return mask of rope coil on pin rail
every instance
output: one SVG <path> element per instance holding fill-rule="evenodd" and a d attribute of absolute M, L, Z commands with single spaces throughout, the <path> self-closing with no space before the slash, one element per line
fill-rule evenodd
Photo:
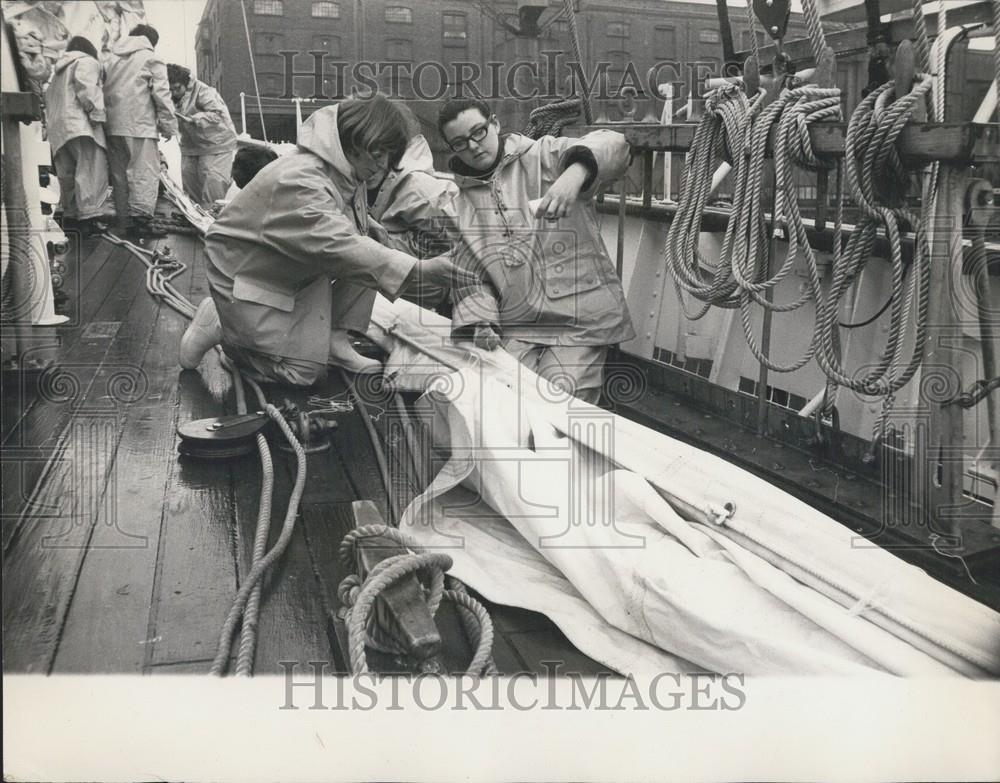
<path fill-rule="evenodd" d="M 408 574 L 422 574 L 425 598 L 431 616 L 435 615 L 442 601 L 446 599 L 454 603 L 459 612 L 466 634 L 476 648 L 466 673 L 476 677 L 497 673 L 492 658 L 493 626 L 487 610 L 468 594 L 459 582 L 451 580 L 447 590 L 445 571 L 452 566 L 452 558 L 446 554 L 425 552 L 407 536 L 395 528 L 379 525 L 367 525 L 348 532 L 341 544 L 338 556 L 349 570 L 355 567 L 355 548 L 366 538 L 375 537 L 386 538 L 411 551 L 379 561 L 363 582 L 354 572 L 345 577 L 338 588 L 338 598 L 346 610 L 346 623 L 348 632 L 350 665 L 353 674 L 363 674 L 369 671 L 365 647 L 405 655 L 408 650 L 379 628 L 374 618 L 375 599 L 390 585 Z"/>
<path fill-rule="evenodd" d="M 818 362 L 830 380 L 859 393 L 886 398 L 872 437 L 873 445 L 884 435 L 884 427 L 896 393 L 912 379 L 921 363 L 927 334 L 930 269 L 930 249 L 922 218 L 904 203 L 909 180 L 894 143 L 931 86 L 930 77 L 920 75 L 910 92 L 889 103 L 895 92 L 895 81 L 890 81 L 870 93 L 853 112 L 845 139 L 845 169 L 852 198 L 863 214 L 845 246 L 842 242 L 843 210 L 843 182 L 838 187 L 838 205 L 833 244 L 833 273 L 829 294 L 818 319 L 820 328 Z M 889 242 L 892 286 L 889 333 L 879 361 L 864 374 L 848 374 L 840 359 L 837 316 L 840 303 L 871 257 L 879 227 L 884 228 Z M 905 223 L 915 231 L 914 256 L 907 281 L 902 259 L 901 228 Z M 913 331 L 914 343 L 909 359 L 905 359 L 905 335 Z"/>

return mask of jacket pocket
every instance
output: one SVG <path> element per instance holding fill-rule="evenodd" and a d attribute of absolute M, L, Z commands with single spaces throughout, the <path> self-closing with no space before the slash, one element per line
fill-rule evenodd
<path fill-rule="evenodd" d="M 596 289 L 602 285 L 602 278 L 599 272 L 597 259 L 593 250 L 586 242 L 577 242 L 575 232 L 569 231 L 554 231 L 544 240 L 544 279 L 546 296 L 550 299 L 559 299 Z"/>
<path fill-rule="evenodd" d="M 293 312 L 296 300 L 295 292 L 270 282 L 266 283 L 241 275 L 235 275 L 233 287 L 233 297 L 238 300 L 251 302 L 269 307 L 285 312 Z"/>

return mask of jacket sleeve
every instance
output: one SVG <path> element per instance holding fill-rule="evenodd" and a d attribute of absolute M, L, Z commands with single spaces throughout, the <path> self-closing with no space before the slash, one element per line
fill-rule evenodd
<path fill-rule="evenodd" d="M 453 245 L 452 258 L 455 268 L 455 275 L 452 293 L 453 306 L 452 321 L 452 336 L 454 340 L 471 339 L 474 326 L 481 324 L 488 324 L 499 330 L 500 324 L 498 293 L 487 278 L 484 270 L 475 252 L 463 238 L 457 235 L 452 235 Z"/>
<path fill-rule="evenodd" d="M 204 128 L 224 123 L 226 114 L 228 110 L 217 91 L 209 88 L 199 88 L 195 103 L 196 111 L 188 117 L 197 128 Z"/>
<path fill-rule="evenodd" d="M 606 185 L 618 179 L 625 173 L 630 161 L 630 148 L 623 134 L 600 128 L 579 138 L 545 137 L 540 140 L 542 164 L 548 179 L 553 180 L 563 173 L 572 163 L 580 162 L 587 166 L 591 174 L 581 190 L 581 197 L 589 198 Z"/>
<path fill-rule="evenodd" d="M 345 214 L 344 207 L 321 185 L 304 188 L 301 181 L 289 181 L 300 177 L 292 176 L 276 183 L 265 209 L 261 211 L 260 235 L 263 241 L 284 255 L 314 266 L 332 279 L 352 281 L 378 290 L 391 299 L 396 298 L 402 291 L 417 262 L 412 256 L 384 246 L 372 238 L 357 234 L 353 220 Z"/>
<path fill-rule="evenodd" d="M 73 73 L 73 85 L 77 99 L 92 122 L 103 123 L 106 119 L 103 91 L 101 84 L 101 67 L 98 61 L 89 57 L 85 57 L 78 60 Z"/>
<path fill-rule="evenodd" d="M 146 62 L 144 67 L 156 113 L 158 130 L 163 135 L 177 135 L 177 126 L 172 99 L 170 95 L 166 68 L 163 62 L 155 57 L 149 57 Z"/>

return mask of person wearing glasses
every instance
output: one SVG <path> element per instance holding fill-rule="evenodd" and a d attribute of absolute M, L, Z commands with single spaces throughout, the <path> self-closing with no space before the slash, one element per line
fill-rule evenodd
<path fill-rule="evenodd" d="M 212 296 L 202 301 L 180 345 L 180 365 L 193 370 L 209 349 L 220 342 L 226 355 L 253 378 L 307 387 L 324 377 L 330 364 L 358 373 L 381 370 L 380 362 L 357 353 L 351 344 L 350 331 L 364 333 L 369 326 L 376 290 L 393 299 L 417 280 L 448 285 L 454 268 L 447 255 L 420 260 L 371 239 L 364 185 L 397 166 L 409 143 L 408 125 L 400 109 L 381 94 L 354 98 L 315 111 L 301 126 L 296 149 L 266 166 L 227 205 L 205 235 L 206 271 Z"/>
<path fill-rule="evenodd" d="M 453 339 L 471 341 L 489 351 L 501 345 L 528 368 L 581 399 L 595 404 L 600 398 L 607 347 L 635 336 L 622 286 L 602 240 L 592 197 L 602 186 L 623 176 L 631 155 L 623 134 L 601 129 L 576 139 L 547 136 L 534 140 L 516 133 L 501 133 L 500 123 L 484 101 L 464 98 L 448 101 L 439 112 L 438 129 L 454 154 L 449 164 L 459 190 L 455 203 L 457 218 L 453 256 L 458 273 L 453 293 Z"/>

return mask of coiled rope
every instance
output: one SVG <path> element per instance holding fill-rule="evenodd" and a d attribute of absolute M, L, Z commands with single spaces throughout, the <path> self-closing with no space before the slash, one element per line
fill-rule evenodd
<path fill-rule="evenodd" d="M 893 402 L 893 395 L 914 377 L 921 361 L 926 340 L 929 297 L 929 243 L 921 216 L 906 206 L 905 198 L 909 179 L 896 151 L 895 140 L 931 87 L 930 76 L 920 75 L 911 92 L 888 105 L 896 86 L 891 81 L 877 88 L 862 101 L 852 115 L 845 140 L 845 164 L 851 196 L 861 210 L 861 217 L 846 245 L 842 245 L 843 193 L 839 193 L 833 252 L 833 276 L 829 296 L 820 318 L 820 345 L 819 364 L 833 382 L 862 394 L 885 397 L 883 410 L 876 423 L 873 444 L 884 434 L 884 425 Z M 883 228 L 889 243 L 892 281 L 889 333 L 879 361 L 866 371 L 849 374 L 839 360 L 839 333 L 836 328 L 837 312 L 842 297 L 870 259 L 879 228 Z M 905 289 L 901 239 L 902 225 L 909 225 L 915 234 L 913 262 Z M 905 361 L 905 334 L 913 330 L 914 344 L 909 359 Z"/>
<path fill-rule="evenodd" d="M 559 136 L 563 128 L 574 123 L 580 115 L 582 100 L 576 97 L 557 101 L 534 109 L 529 115 L 529 124 L 525 132 L 528 137 L 534 139 L 539 139 L 546 135 Z"/>
<path fill-rule="evenodd" d="M 497 673 L 492 658 L 493 629 L 492 622 L 486 609 L 466 592 L 461 583 L 450 579 L 446 590 L 445 571 L 452 566 L 452 558 L 446 554 L 425 552 L 410 538 L 397 529 L 380 525 L 369 525 L 352 530 L 344 537 L 339 550 L 340 559 L 347 568 L 354 570 L 356 560 L 355 549 L 365 538 L 380 537 L 389 539 L 411 551 L 381 560 L 372 570 L 363 583 L 356 574 L 348 574 L 338 588 L 338 598 L 346 610 L 350 664 L 353 675 L 369 672 L 365 647 L 403 655 L 409 651 L 376 625 L 373 613 L 376 598 L 390 585 L 409 574 L 419 574 L 425 578 L 420 583 L 424 590 L 426 602 L 431 616 L 435 616 L 443 599 L 449 600 L 456 605 L 466 633 L 475 650 L 466 673 L 477 677 Z"/>
<path fill-rule="evenodd" d="M 842 243 L 843 215 L 843 176 L 837 167 L 838 212 L 834 238 L 833 273 L 828 295 L 823 293 L 820 273 L 799 206 L 795 171 L 834 168 L 833 161 L 821 159 L 810 146 L 809 125 L 841 119 L 839 89 L 809 85 L 784 89 L 775 101 L 763 108 L 760 94 L 751 102 L 734 86 L 723 86 L 709 95 L 688 156 L 681 200 L 663 251 L 683 308 L 685 292 L 703 303 L 696 314 L 684 313 L 692 321 L 704 316 L 710 307 L 740 308 L 743 333 L 753 356 L 771 371 L 786 372 L 801 368 L 815 356 L 829 381 L 824 407 L 832 413 L 836 385 L 886 399 L 872 440 L 881 435 L 895 393 L 913 378 L 922 358 L 927 328 L 929 243 L 920 216 L 905 205 L 911 174 L 903 165 L 894 143 L 932 86 L 927 72 L 919 75 L 909 93 L 897 97 L 890 81 L 865 98 L 850 117 L 845 147 L 845 164 L 851 194 L 862 210 L 862 219 L 845 247 Z M 848 373 L 840 358 L 838 311 L 841 301 L 870 258 L 879 227 L 884 229 L 889 240 L 893 291 L 890 303 L 889 337 L 877 365 L 860 373 Z M 753 303 L 773 312 L 790 312 L 812 301 L 816 310 L 813 337 L 803 356 L 782 365 L 764 354 L 752 330 Z M 718 264 L 710 264 L 697 250 L 702 215 L 710 189 L 711 174 L 720 158 L 731 157 L 734 169 L 733 205 Z M 772 218 L 776 237 L 787 229 L 788 251 L 780 269 L 770 276 L 766 264 L 766 220 L 762 198 L 767 142 L 774 132 L 775 202 Z M 793 302 L 773 303 L 769 293 L 789 275 L 800 255 L 807 274 L 807 290 Z M 803 1 L 813 54 L 818 62 L 826 47 L 815 0 Z M 916 233 L 914 269 L 904 276 L 900 236 L 904 224 Z M 931 56 L 919 1 L 915 0 L 914 15 L 921 63 L 928 63 Z M 932 204 L 937 182 L 931 181 L 924 209 Z M 914 334 L 913 350 L 906 355 L 904 335 Z"/>

